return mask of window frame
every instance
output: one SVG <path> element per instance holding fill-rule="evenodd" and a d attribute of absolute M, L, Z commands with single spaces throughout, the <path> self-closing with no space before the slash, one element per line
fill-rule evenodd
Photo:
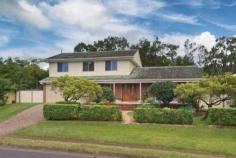
<path fill-rule="evenodd" d="M 57 72 L 69 72 L 69 63 L 67 62 L 57 62 Z"/>
<path fill-rule="evenodd" d="M 118 66 L 118 61 L 115 59 L 111 59 L 113 60 L 106 60 L 105 63 L 105 71 L 117 71 L 117 66 L 118 68 L 117 64 Z M 108 65 L 109 63 L 109 67 Z"/>
<path fill-rule="evenodd" d="M 94 61 L 83 61 L 83 69 L 82 67 L 83 72 L 90 72 L 94 71 Z"/>

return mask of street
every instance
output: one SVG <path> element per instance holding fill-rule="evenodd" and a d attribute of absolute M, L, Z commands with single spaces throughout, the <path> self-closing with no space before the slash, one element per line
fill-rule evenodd
<path fill-rule="evenodd" d="M 66 152 L 56 151 L 49 151 L 39 150 L 27 149 L 9 148 L 4 148 L 0 147 L 0 158 L 94 158 L 94 156 L 93 155 L 85 154 L 70 153 Z"/>

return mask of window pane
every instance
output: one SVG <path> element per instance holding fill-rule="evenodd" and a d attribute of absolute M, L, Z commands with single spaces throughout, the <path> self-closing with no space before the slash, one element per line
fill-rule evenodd
<path fill-rule="evenodd" d="M 58 72 L 68 72 L 68 63 L 66 62 L 58 62 L 57 64 L 57 68 Z"/>
<path fill-rule="evenodd" d="M 88 71 L 88 62 L 83 62 L 83 71 Z"/>
<path fill-rule="evenodd" d="M 94 62 L 90 61 L 89 64 L 89 71 L 94 71 Z"/>
<path fill-rule="evenodd" d="M 111 70 L 111 61 L 105 61 L 105 70 Z"/>
<path fill-rule="evenodd" d="M 111 70 L 117 70 L 117 60 L 112 60 L 111 65 Z"/>

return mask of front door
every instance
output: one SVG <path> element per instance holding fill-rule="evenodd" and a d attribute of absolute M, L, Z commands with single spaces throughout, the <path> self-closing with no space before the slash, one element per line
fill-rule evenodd
<path fill-rule="evenodd" d="M 137 96 L 138 92 L 137 85 L 135 84 L 123 84 L 122 87 L 122 100 L 125 101 L 135 101 L 137 100 Z"/>

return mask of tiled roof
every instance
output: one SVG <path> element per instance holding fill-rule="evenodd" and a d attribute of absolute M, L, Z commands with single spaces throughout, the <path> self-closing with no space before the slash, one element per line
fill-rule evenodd
<path fill-rule="evenodd" d="M 106 81 L 111 80 L 133 80 L 131 79 L 138 80 L 152 79 L 155 80 L 169 80 L 188 79 L 198 79 L 202 77 L 203 75 L 202 70 L 199 68 L 195 66 L 167 66 L 165 67 L 138 67 L 134 68 L 130 75 L 123 75 L 103 76 L 85 76 L 82 78 L 87 78 L 93 80 L 101 81 L 102 80 Z M 54 77 L 48 77 L 41 81 L 42 82 L 50 82 L 56 78 Z"/>
<path fill-rule="evenodd" d="M 164 66 L 162 67 L 138 67 L 134 68 L 131 74 L 133 76 L 135 76 L 135 78 L 146 79 L 174 79 L 183 78 L 181 79 L 188 78 L 201 78 L 203 75 L 202 70 L 199 68 L 195 66 Z"/>
<path fill-rule="evenodd" d="M 126 50 L 124 51 L 105 51 L 89 52 L 83 52 L 67 53 L 62 53 L 48 58 L 45 60 L 58 59 L 71 59 L 76 58 L 74 59 L 83 58 L 81 59 L 86 58 L 90 58 L 107 57 L 130 57 L 134 56 L 137 51 L 138 50 Z"/>

